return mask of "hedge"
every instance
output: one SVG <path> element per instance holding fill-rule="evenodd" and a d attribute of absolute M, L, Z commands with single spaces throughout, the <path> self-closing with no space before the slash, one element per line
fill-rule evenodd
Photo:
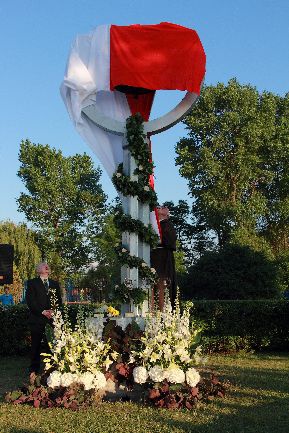
<path fill-rule="evenodd" d="M 274 350 L 289 350 L 289 300 L 235 301 L 204 301 L 194 301 L 192 318 L 203 324 L 202 344 L 206 352 L 231 352 L 243 350 L 259 350 L 263 349 Z M 0 307 L 0 355 L 26 354 L 29 350 L 30 344 L 30 335 L 27 323 L 28 317 L 28 310 L 26 305 L 19 304 L 8 308 Z M 74 320 L 76 316 L 77 305 L 69 305 L 69 316 Z M 90 305 L 82 305 L 85 310 L 93 311 L 96 306 Z"/>
<path fill-rule="evenodd" d="M 243 350 L 259 350 L 263 349 L 276 350 L 289 350 L 289 300 L 239 300 L 229 301 L 215 300 L 211 301 L 207 300 L 194 301 L 193 318 L 204 323 L 203 338 L 203 345 L 207 352 L 229 352 Z"/>

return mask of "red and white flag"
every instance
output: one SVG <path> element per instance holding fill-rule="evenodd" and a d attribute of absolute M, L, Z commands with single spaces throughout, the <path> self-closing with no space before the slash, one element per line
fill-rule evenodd
<path fill-rule="evenodd" d="M 139 111 L 145 120 L 148 120 L 155 90 L 185 90 L 199 94 L 205 71 L 205 54 L 198 35 L 194 30 L 171 23 L 161 23 L 156 25 L 133 25 L 127 26 L 105 25 L 99 26 L 90 33 L 77 36 L 73 44 L 69 55 L 64 79 L 61 85 L 61 94 L 70 116 L 77 130 L 83 138 L 90 146 L 111 178 L 119 163 L 123 162 L 122 138 L 101 129 L 88 119 L 81 116 L 82 109 L 91 104 L 96 104 L 98 108 L 103 114 L 120 121 L 124 121 L 132 114 Z M 152 91 L 136 98 L 118 91 L 119 86 L 127 86 L 148 89 Z"/>

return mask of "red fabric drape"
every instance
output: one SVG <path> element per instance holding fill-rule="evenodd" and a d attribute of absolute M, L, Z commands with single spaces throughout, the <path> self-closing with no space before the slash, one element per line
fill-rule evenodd
<path fill-rule="evenodd" d="M 163 89 L 185 90 L 199 94 L 201 85 L 205 72 L 205 54 L 198 35 L 194 30 L 171 23 L 162 23 L 155 25 L 149 25 L 111 26 L 110 35 L 110 85 L 112 91 L 116 86 L 124 85 L 154 90 Z"/>

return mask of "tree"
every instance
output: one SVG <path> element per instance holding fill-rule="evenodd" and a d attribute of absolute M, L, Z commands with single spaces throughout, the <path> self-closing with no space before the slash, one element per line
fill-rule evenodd
<path fill-rule="evenodd" d="M 228 244 L 218 251 L 211 251 L 206 253 L 190 268 L 183 290 L 184 296 L 189 299 L 264 299 L 277 298 L 281 296 L 281 292 L 278 283 L 278 275 L 275 263 L 262 252 L 257 252 L 248 247 Z"/>
<path fill-rule="evenodd" d="M 121 240 L 121 234 L 114 224 L 114 215 L 116 210 L 119 206 L 119 204 L 111 205 L 104 220 L 101 232 L 96 239 L 98 250 L 97 259 L 97 263 L 84 274 L 80 280 L 80 287 L 90 289 L 91 298 L 96 301 L 99 301 L 104 299 L 108 300 L 115 290 L 115 285 L 120 283 L 120 276 L 121 266 L 113 247 Z"/>
<path fill-rule="evenodd" d="M 271 138 L 269 142 L 264 144 L 265 164 L 265 168 L 270 174 L 270 182 L 265 182 L 261 185 L 263 193 L 267 201 L 267 210 L 262 220 L 262 227 L 264 236 L 269 242 L 276 257 L 280 255 L 284 257 L 284 253 L 288 252 L 289 242 L 289 93 L 283 98 L 276 95 L 271 104 L 271 115 L 267 122 L 267 126 L 271 131 Z"/>
<path fill-rule="evenodd" d="M 41 252 L 37 244 L 36 234 L 33 230 L 28 228 L 25 223 L 16 224 L 11 221 L 4 221 L 0 223 L 0 243 L 9 244 L 14 245 L 14 265 L 16 266 L 19 277 L 22 282 L 35 276 L 35 265 L 41 261 Z"/>
<path fill-rule="evenodd" d="M 44 255 L 51 263 L 56 277 L 62 279 L 67 271 L 75 271 L 92 260 L 96 254 L 96 246 L 95 239 L 99 233 L 105 209 L 105 202 L 106 198 L 100 184 L 101 170 L 94 168 L 91 158 L 85 154 L 64 157 L 61 151 L 51 148 L 47 145 L 33 144 L 29 140 L 21 141 L 19 159 L 21 164 L 18 174 L 29 193 L 22 193 L 18 199 L 19 210 L 25 213 L 26 217 L 37 230 L 39 244 Z"/>
<path fill-rule="evenodd" d="M 197 225 L 194 217 L 188 204 L 185 200 L 179 200 L 178 204 L 174 205 L 172 201 L 165 202 L 164 205 L 168 207 L 170 211 L 170 218 L 177 232 L 178 246 L 178 250 L 177 254 L 181 253 L 183 260 L 183 264 L 187 267 L 191 265 L 197 257 L 198 258 L 205 250 L 212 248 L 212 241 L 209 236 L 205 236 L 201 228 Z"/>
<path fill-rule="evenodd" d="M 180 172 L 188 181 L 189 190 L 193 198 L 193 213 L 196 227 L 208 237 L 210 233 L 215 234 L 217 245 L 221 247 L 237 240 L 243 244 L 249 244 L 256 250 L 271 250 L 274 243 L 283 244 L 283 249 L 288 247 L 288 224 L 289 208 L 288 195 L 289 127 L 288 114 L 289 110 L 288 95 L 283 98 L 264 91 L 261 95 L 254 87 L 248 85 L 242 86 L 233 78 L 226 86 L 220 83 L 216 86 L 205 87 L 197 104 L 185 121 L 189 136 L 180 140 L 176 146 L 177 157 L 176 161 L 180 168 Z"/>

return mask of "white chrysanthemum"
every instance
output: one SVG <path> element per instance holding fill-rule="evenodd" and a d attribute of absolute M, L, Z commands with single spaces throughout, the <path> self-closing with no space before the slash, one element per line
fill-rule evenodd
<path fill-rule="evenodd" d="M 78 376 L 78 382 L 84 385 L 84 389 L 87 390 L 94 388 L 94 375 L 90 372 L 86 372 Z"/>
<path fill-rule="evenodd" d="M 164 374 L 166 379 L 171 383 L 181 383 L 185 382 L 185 373 L 180 368 L 176 367 L 169 367 L 165 372 Z"/>
<path fill-rule="evenodd" d="M 153 382 L 162 382 L 164 379 L 164 371 L 161 366 L 156 365 L 150 369 L 148 373 L 150 378 Z"/>
<path fill-rule="evenodd" d="M 75 374 L 69 373 L 63 373 L 61 377 L 61 386 L 66 387 L 70 386 L 73 382 L 76 382 L 76 378 L 77 378 Z"/>
<path fill-rule="evenodd" d="M 145 367 L 139 366 L 140 367 L 135 367 L 133 371 L 133 375 L 134 379 L 135 382 L 141 384 L 145 383 L 148 377 L 148 373 Z"/>
<path fill-rule="evenodd" d="M 189 386 L 194 387 L 198 384 L 201 378 L 197 370 L 193 368 L 190 368 L 186 373 L 186 381 Z"/>
<path fill-rule="evenodd" d="M 96 374 L 95 372 L 93 383 L 94 387 L 98 390 L 100 389 L 104 389 L 105 388 L 107 383 L 104 374 L 101 372 L 97 372 Z"/>
<path fill-rule="evenodd" d="M 53 388 L 57 387 L 61 385 L 61 379 L 62 375 L 58 370 L 57 372 L 56 370 L 52 372 L 47 379 L 47 385 L 52 388 Z"/>

